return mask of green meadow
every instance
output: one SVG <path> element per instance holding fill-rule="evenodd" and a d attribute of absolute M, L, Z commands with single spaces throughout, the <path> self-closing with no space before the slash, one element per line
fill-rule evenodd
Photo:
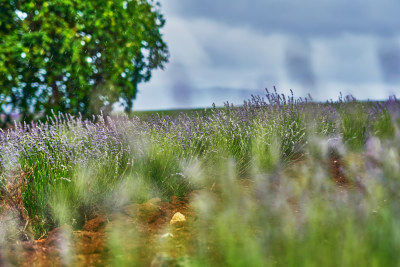
<path fill-rule="evenodd" d="M 226 105 L 222 108 L 211 107 L 205 110 L 149 112 L 107 117 L 99 115 L 89 119 L 60 113 L 41 121 L 16 123 L 14 128 L 0 133 L 0 201 L 0 265 L 23 265 L 27 256 L 35 258 L 37 267 L 50 263 L 62 266 L 320 266 L 400 266 L 400 101 L 394 97 L 382 102 L 360 102 L 351 97 L 339 98 L 336 102 L 316 103 L 310 99 L 267 92 L 265 97 L 253 97 L 240 106 Z M 88 238 L 89 245 L 101 240 L 102 247 L 84 252 L 76 236 Z M 101 230 L 88 230 L 88 222 L 98 221 L 101 217 Z M 175 225 L 170 220 L 178 211 L 186 218 Z"/>

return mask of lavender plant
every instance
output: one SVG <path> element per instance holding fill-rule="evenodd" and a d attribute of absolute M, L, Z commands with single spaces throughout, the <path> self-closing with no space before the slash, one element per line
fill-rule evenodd
<path fill-rule="evenodd" d="M 400 262 L 393 249 L 397 247 L 398 205 L 399 150 L 400 102 L 393 96 L 387 102 L 361 103 L 351 97 L 341 98 L 336 102 L 314 103 L 310 96 L 304 99 L 278 94 L 275 89 L 264 97 L 254 96 L 238 107 L 228 103 L 222 108 L 213 107 L 209 112 L 182 113 L 174 116 L 152 116 L 145 119 L 123 116 L 111 118 L 100 115 L 89 120 L 67 114 L 54 114 L 43 122 L 17 123 L 13 129 L 0 133 L 0 200 L 5 200 L 17 183 L 21 188 L 23 219 L 30 224 L 36 238 L 42 236 L 57 225 L 68 224 L 78 229 L 89 219 L 99 213 L 111 213 L 127 204 L 156 197 L 166 200 L 173 196 L 183 197 L 196 188 L 202 191 L 193 204 L 200 219 L 195 223 L 198 235 L 195 255 L 190 255 L 189 265 L 232 266 L 283 265 L 287 266 L 320 264 L 324 265 L 329 259 L 333 265 L 349 266 L 358 263 L 367 264 L 369 255 L 375 250 L 375 263 L 388 266 Z M 111 252 L 122 256 L 115 240 L 110 240 Z M 23 179 L 15 180 L 16 169 L 28 174 Z M 346 234 L 345 241 L 340 237 L 337 227 Z M 120 258 L 109 261 L 131 264 Z M 131 229 L 128 235 L 134 237 L 139 235 Z M 117 237 L 126 231 L 113 231 Z M 381 234 L 386 236 L 387 244 L 380 238 Z M 343 241 L 346 251 L 339 251 Z M 309 259 L 303 255 L 315 255 Z M 239 259 L 238 254 L 246 256 Z"/>

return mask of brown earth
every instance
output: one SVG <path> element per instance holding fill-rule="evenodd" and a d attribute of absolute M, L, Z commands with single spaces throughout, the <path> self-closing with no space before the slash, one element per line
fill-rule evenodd
<path fill-rule="evenodd" d="M 48 233 L 47 237 L 41 240 L 18 242 L 13 246 L 0 250 L 0 266 L 14 265 L 23 266 L 108 266 L 117 264 L 111 261 L 112 255 L 116 251 L 110 251 L 109 245 L 115 235 L 122 234 L 122 240 L 125 233 L 129 237 L 129 231 L 133 229 L 136 237 L 120 244 L 126 249 L 138 255 L 135 259 L 140 266 L 177 266 L 174 259 L 186 254 L 191 249 L 187 241 L 192 238 L 193 230 L 190 226 L 194 219 L 194 213 L 189 204 L 189 197 L 181 200 L 174 196 L 170 202 L 162 202 L 158 197 L 141 204 L 132 204 L 124 207 L 121 211 L 108 215 L 102 215 L 88 221 L 80 231 L 73 231 L 71 227 L 67 225 L 54 229 Z M 170 220 L 176 212 L 182 213 L 186 218 L 186 222 L 170 226 Z M 168 239 L 168 246 L 162 247 L 161 239 Z M 127 233 L 118 230 L 127 229 Z M 15 255 L 23 255 L 18 257 Z"/>

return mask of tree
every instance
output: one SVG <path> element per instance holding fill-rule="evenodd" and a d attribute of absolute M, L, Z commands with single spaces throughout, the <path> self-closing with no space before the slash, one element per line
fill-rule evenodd
<path fill-rule="evenodd" d="M 34 114 L 47 113 L 51 110 L 88 115 L 102 111 L 106 113 L 110 112 L 114 103 L 122 101 L 126 111 L 132 110 L 132 102 L 136 96 L 138 83 L 149 81 L 152 69 L 163 68 L 168 59 L 168 49 L 159 30 L 164 26 L 165 21 L 160 11 L 160 3 L 152 0 L 40 0 L 0 0 L 0 111 L 4 113 L 7 106 L 11 107 L 30 119 Z"/>

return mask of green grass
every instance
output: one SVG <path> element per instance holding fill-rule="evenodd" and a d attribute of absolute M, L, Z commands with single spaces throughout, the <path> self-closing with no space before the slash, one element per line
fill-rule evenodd
<path fill-rule="evenodd" d="M 198 192 L 192 204 L 196 215 L 186 238 L 163 241 L 154 237 L 153 244 L 134 246 L 136 240 L 141 240 L 142 232 L 123 221 L 117 221 L 110 232 L 107 261 L 116 266 L 148 265 L 156 257 L 164 258 L 178 266 L 399 266 L 400 256 L 397 252 L 400 242 L 400 149 L 398 111 L 385 109 L 375 112 L 371 103 L 345 102 L 332 104 L 294 103 L 289 101 L 278 105 L 236 108 L 227 106 L 220 109 L 181 111 L 163 111 L 162 115 L 151 116 L 152 112 L 134 113 L 133 119 L 122 117 L 118 120 L 93 123 L 59 120 L 42 131 L 29 131 L 12 141 L 19 146 L 17 161 L 21 169 L 33 173 L 24 183 L 23 204 L 35 237 L 43 236 L 52 228 L 65 224 L 80 230 L 87 220 L 101 214 L 110 216 L 128 204 L 144 202 L 156 196 L 167 202 L 173 195 L 182 198 L 194 190 Z M 13 181 L 4 167 L 1 173 L 3 191 L 1 201 L 8 200 L 7 182 Z M 345 183 L 335 183 L 337 173 L 345 177 Z M 169 251 L 187 251 L 179 256 Z M 2 161 L 8 156 L 2 153 Z"/>
<path fill-rule="evenodd" d="M 198 113 L 203 114 L 210 114 L 212 109 L 211 107 L 207 107 L 205 108 L 184 109 L 171 109 L 161 110 L 141 111 L 134 111 L 129 114 L 130 117 L 135 116 L 136 116 L 143 120 L 149 119 L 150 117 L 155 116 L 166 117 L 164 116 L 176 117 L 180 115 L 182 113 L 189 115 Z"/>

